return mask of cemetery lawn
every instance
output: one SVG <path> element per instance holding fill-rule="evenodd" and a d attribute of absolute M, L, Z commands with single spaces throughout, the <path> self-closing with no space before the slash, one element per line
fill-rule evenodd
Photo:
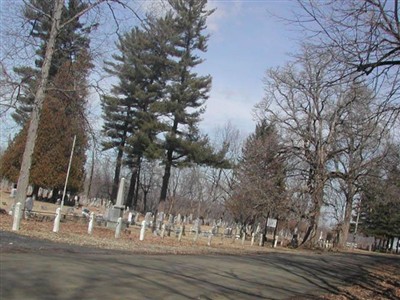
<path fill-rule="evenodd" d="M 163 238 L 154 235 L 147 230 L 144 241 L 139 241 L 140 226 L 130 226 L 122 231 L 120 238 L 116 239 L 114 230 L 99 226 L 95 226 L 91 235 L 87 233 L 88 228 L 87 221 L 81 217 L 75 221 L 65 221 L 60 224 L 60 231 L 56 233 L 52 232 L 53 226 L 52 219 L 42 221 L 36 218 L 23 219 L 18 234 L 29 237 L 56 242 L 65 244 L 61 247 L 69 247 L 73 248 L 79 246 L 100 248 L 112 251 L 113 250 L 144 254 L 164 254 L 199 255 L 214 254 L 225 255 L 266 254 L 275 251 L 281 251 L 306 254 L 315 255 L 314 251 L 294 250 L 278 247 L 278 248 L 251 246 L 248 240 L 243 246 L 241 241 L 227 238 L 216 237 L 212 239 L 211 246 L 207 246 L 208 238 L 201 235 L 195 243 L 192 235 L 187 232 L 180 243 L 174 233 Z M 350 299 L 362 300 L 369 299 L 400 299 L 400 269 L 389 265 L 376 269 L 370 269 L 363 282 L 340 288 L 338 294 L 323 295 L 313 299 L 343 300 Z M 53 216 L 57 205 L 36 201 L 34 209 L 44 215 Z M 2 213 L 0 217 L 0 231 L 11 231 L 12 225 L 12 216 Z M 14 200 L 9 198 L 8 194 L 1 192 L 0 203 L 3 210 L 8 211 Z M 23 252 L 27 249 L 19 249 L 17 245 L 13 245 L 8 251 Z"/>

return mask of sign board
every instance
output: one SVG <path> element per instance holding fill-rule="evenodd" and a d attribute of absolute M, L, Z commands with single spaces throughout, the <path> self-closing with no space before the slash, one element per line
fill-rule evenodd
<path fill-rule="evenodd" d="M 277 219 L 274 219 L 268 218 L 267 223 L 267 227 L 271 227 L 275 228 L 277 224 Z"/>

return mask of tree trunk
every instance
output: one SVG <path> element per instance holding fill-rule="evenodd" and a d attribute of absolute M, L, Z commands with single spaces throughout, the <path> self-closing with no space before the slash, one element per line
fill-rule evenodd
<path fill-rule="evenodd" d="M 173 152 L 172 150 L 168 150 L 167 153 L 167 159 L 165 167 L 164 172 L 162 183 L 162 185 L 159 202 L 161 203 L 166 201 L 167 197 L 167 193 L 168 189 L 169 181 L 171 173 L 172 161 L 172 156 Z"/>
<path fill-rule="evenodd" d="M 55 46 L 60 24 L 61 16 L 64 4 L 64 0 L 55 0 L 54 9 L 50 34 L 47 43 L 43 64 L 41 70 L 40 82 L 35 95 L 35 100 L 31 116 L 24 153 L 23 154 L 20 172 L 17 187 L 17 191 L 15 200 L 15 204 L 20 202 L 23 210 L 25 204 L 25 199 L 30 177 L 30 171 L 32 163 L 32 156 L 34 151 L 39 123 L 43 105 L 45 99 L 49 76 L 49 72 L 54 52 Z"/>
<path fill-rule="evenodd" d="M 342 248 L 341 249 L 345 248 L 349 234 L 350 224 L 352 213 L 352 203 L 353 198 L 352 195 L 350 200 L 349 196 L 346 201 L 345 210 L 345 214 L 342 226 L 340 230 L 340 236 L 338 244 L 338 248 Z"/>
<path fill-rule="evenodd" d="M 267 224 L 269 216 L 269 211 L 268 214 L 265 218 L 265 221 L 262 232 L 261 233 L 262 237 L 261 246 L 264 247 L 266 239 L 267 231 Z"/>
<path fill-rule="evenodd" d="M 318 221 L 320 213 L 319 209 L 313 213 L 310 217 L 310 224 L 305 235 L 303 240 L 300 246 L 307 247 L 312 247 L 315 243 L 316 242 L 315 239 L 317 235 L 318 227 Z"/>
<path fill-rule="evenodd" d="M 145 191 L 143 193 L 143 213 L 146 213 L 147 209 L 147 193 L 149 192 Z"/>
<path fill-rule="evenodd" d="M 134 200 L 136 183 L 137 173 L 137 168 L 135 168 L 132 172 L 130 182 L 128 193 L 126 206 L 129 207 L 133 207 L 134 210 L 136 205 L 136 204 Z"/>
<path fill-rule="evenodd" d="M 95 155 L 94 146 L 92 152 L 92 157 L 91 159 L 92 161 L 90 173 L 88 187 L 86 197 L 88 199 L 90 199 L 90 195 L 92 183 L 94 171 L 94 167 Z"/>
<path fill-rule="evenodd" d="M 133 203 L 134 203 L 133 207 L 136 211 L 137 201 L 138 203 L 139 191 L 140 180 L 141 170 L 141 158 L 138 158 L 137 164 L 138 164 L 137 174 L 136 179 L 136 186 L 134 195 L 134 199 Z"/>
<path fill-rule="evenodd" d="M 277 231 L 279 220 L 277 217 L 276 228 L 275 226 L 273 236 L 272 247 L 276 246 L 275 245 L 275 243 Z"/>

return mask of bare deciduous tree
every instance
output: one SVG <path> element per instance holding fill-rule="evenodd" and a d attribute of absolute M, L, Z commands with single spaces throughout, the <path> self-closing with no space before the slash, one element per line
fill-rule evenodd
<path fill-rule="evenodd" d="M 265 115 L 270 122 L 274 122 L 283 135 L 285 151 L 288 156 L 288 175 L 303 182 L 303 190 L 296 193 L 309 202 L 307 216 L 309 227 L 302 243 L 312 244 L 316 242 L 316 237 L 321 210 L 323 204 L 325 184 L 329 178 L 328 165 L 331 159 L 339 152 L 344 150 L 333 147 L 340 124 L 340 116 L 344 113 L 344 109 L 354 100 L 345 97 L 345 92 L 346 87 L 332 80 L 338 75 L 334 70 L 335 65 L 332 56 L 328 53 L 315 53 L 312 46 L 304 46 L 303 51 L 295 63 L 292 63 L 281 69 L 269 70 L 265 83 L 265 100 L 258 105 L 258 112 Z"/>
<path fill-rule="evenodd" d="M 326 1 L 298 0 L 305 14 L 299 14 L 297 20 L 310 35 L 313 40 L 317 39 L 319 46 L 333 55 L 336 61 L 340 62 L 346 70 L 346 74 L 356 74 L 367 75 L 367 79 L 371 79 L 375 87 L 381 92 L 382 102 L 382 110 L 394 110 L 397 117 L 400 109 L 398 101 L 399 97 L 400 53 L 400 39 L 399 0 L 330 0 Z"/>
<path fill-rule="evenodd" d="M 334 170 L 331 173 L 331 177 L 338 179 L 338 186 L 343 194 L 345 201 L 345 206 L 343 219 L 341 221 L 340 232 L 338 244 L 339 247 L 344 247 L 347 241 L 353 209 L 354 201 L 359 191 L 360 181 L 374 169 L 385 155 L 386 151 L 385 145 L 389 139 L 388 131 L 385 129 L 384 122 L 387 116 L 384 114 L 376 114 L 374 104 L 376 101 L 371 90 L 369 90 L 366 86 L 355 83 L 349 87 L 345 96 L 349 99 L 350 103 L 344 110 L 344 114 L 340 117 L 341 126 L 334 145 L 335 149 L 343 149 L 333 159 Z"/>

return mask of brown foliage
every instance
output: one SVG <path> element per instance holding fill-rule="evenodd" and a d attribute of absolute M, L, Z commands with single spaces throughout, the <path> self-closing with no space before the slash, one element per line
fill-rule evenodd
<path fill-rule="evenodd" d="M 43 106 L 33 158 L 30 176 L 30 183 L 37 186 L 53 188 L 60 188 L 64 186 L 74 135 L 78 136 L 71 167 L 68 189 L 76 192 L 82 188 L 84 173 L 84 166 L 86 159 L 85 152 L 87 148 L 87 127 L 85 117 L 85 103 L 86 91 L 84 81 L 81 73 L 79 63 L 75 64 L 65 63 L 54 79 L 54 84 L 57 88 L 48 92 Z M 26 132 L 24 128 L 9 146 L 1 160 L 1 175 L 13 181 L 17 181 L 26 140 Z M 86 67 L 83 61 L 82 66 Z M 77 78 L 80 82 L 76 83 Z"/>

